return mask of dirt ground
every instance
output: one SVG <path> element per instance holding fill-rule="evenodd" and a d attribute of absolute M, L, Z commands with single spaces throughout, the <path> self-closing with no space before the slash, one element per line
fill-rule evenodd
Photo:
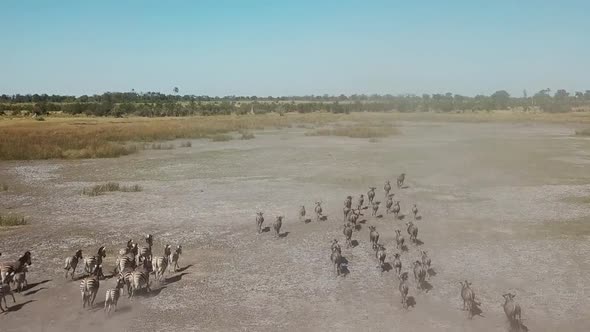
<path fill-rule="evenodd" d="M 573 136 L 573 129 L 564 124 L 401 122 L 399 136 L 377 140 L 304 136 L 305 128 L 258 132 L 255 140 L 213 143 L 194 139 L 191 148 L 143 152 L 115 159 L 0 162 L 0 181 L 9 184 L 9 191 L 0 193 L 1 211 L 19 212 L 29 217 L 30 225 L 0 232 L 2 260 L 16 257 L 30 249 L 34 257 L 28 278 L 30 285 L 8 312 L 0 315 L 0 331 L 281 331 L 505 331 L 509 329 L 502 307 L 504 293 L 514 292 L 523 310 L 523 322 L 529 331 L 589 331 L 590 323 L 590 139 Z M 153 292 L 133 299 L 121 298 L 118 312 L 107 319 L 102 311 L 105 289 L 114 285 L 113 278 L 102 282 L 95 310 L 82 309 L 78 282 L 64 280 L 63 260 L 81 247 L 85 255 L 94 254 L 99 246 L 107 245 L 106 270 L 113 269 L 116 253 L 130 237 L 139 242 L 147 232 L 155 236 L 155 253 L 161 253 L 164 244 L 183 244 L 182 272 L 170 274 L 162 285 L 152 280 Z M 365 209 L 364 224 L 352 237 L 359 243 L 355 248 L 343 248 L 349 274 L 336 278 L 329 260 L 331 239 L 342 241 L 342 207 L 345 196 L 366 193 L 369 186 L 377 186 L 377 200 L 384 202 L 383 184 L 405 171 L 407 188 L 394 191 L 406 220 L 395 220 L 391 214 L 376 219 Z M 410 271 L 410 294 L 413 305 L 407 310 L 402 308 L 395 271 L 380 272 L 368 241 L 368 225 L 376 225 L 390 262 L 395 251 L 394 229 L 401 229 L 407 240 L 405 222 L 412 218 L 410 208 L 417 203 L 420 246 L 412 245 L 402 255 L 403 269 L 408 272 L 420 249 L 429 251 L 435 273 L 429 281 L 432 289 L 418 292 Z M 82 187 L 108 181 L 143 185 L 140 193 L 111 193 L 96 197 L 81 196 Z M 483 313 L 470 320 L 462 309 L 459 280 L 470 280 Z M 255 211 L 264 211 L 268 227 L 277 215 L 285 215 L 281 238 L 274 238 L 271 232 L 255 234 Z M 327 221 L 304 223 L 298 222 L 298 207 L 303 204 L 311 215 L 314 201 L 322 201 Z"/>

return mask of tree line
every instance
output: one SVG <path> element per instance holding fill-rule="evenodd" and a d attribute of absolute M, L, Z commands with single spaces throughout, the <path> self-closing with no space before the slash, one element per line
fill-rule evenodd
<path fill-rule="evenodd" d="M 505 110 L 514 109 L 525 111 L 533 109 L 548 112 L 566 112 L 578 109 L 588 109 L 590 105 L 590 91 L 570 93 L 562 89 L 553 92 L 549 89 L 544 89 L 530 96 L 524 90 L 522 96 L 515 97 L 503 90 L 497 91 L 490 95 L 465 96 L 449 93 L 442 94 L 404 95 L 349 95 L 295 96 L 281 97 L 233 96 L 216 97 L 189 95 L 179 95 L 176 87 L 175 94 L 167 94 L 156 92 L 139 93 L 133 92 L 111 92 L 90 96 L 69 96 L 40 94 L 26 95 L 0 95 L 0 113 L 13 112 L 27 112 L 41 115 L 54 112 L 61 112 L 74 115 L 81 114 L 100 116 L 122 116 L 127 115 L 150 116 L 180 116 L 195 115 L 236 114 L 276 112 L 300 112 L 327 111 L 337 113 L 346 113 L 358 111 L 378 112 L 395 110 L 401 112 L 434 111 L 448 112 L 455 111 Z"/>

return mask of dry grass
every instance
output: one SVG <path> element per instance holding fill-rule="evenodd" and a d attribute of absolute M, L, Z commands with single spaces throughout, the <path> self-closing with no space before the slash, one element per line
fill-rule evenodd
<path fill-rule="evenodd" d="M 108 182 L 108 183 L 96 185 L 91 187 L 84 188 L 82 194 L 90 196 L 97 196 L 109 192 L 113 192 L 117 191 L 124 192 L 139 192 L 143 190 L 142 186 L 137 185 L 127 186 L 123 186 L 118 183 L 114 182 Z"/>
<path fill-rule="evenodd" d="M 322 128 L 306 133 L 309 136 L 340 136 L 354 138 L 379 138 L 386 137 L 398 134 L 398 129 L 390 125 L 362 125 L 361 124 L 348 126 L 329 128 Z"/>
<path fill-rule="evenodd" d="M 247 140 L 254 139 L 255 137 L 255 135 L 253 133 L 245 131 L 241 131 L 241 140 Z"/>
<path fill-rule="evenodd" d="M 151 149 L 154 150 L 170 150 L 175 148 L 176 147 L 172 144 L 154 143 L 150 145 L 147 146 Z"/>
<path fill-rule="evenodd" d="M 214 134 L 216 135 L 211 135 L 210 138 L 212 142 L 223 142 L 232 140 L 233 138 L 231 135 L 227 134 Z"/>
<path fill-rule="evenodd" d="M 27 222 L 24 216 L 15 214 L 10 214 L 6 215 L 0 215 L 0 227 L 18 226 L 27 224 Z"/>
<path fill-rule="evenodd" d="M 7 191 L 8 189 L 8 185 L 4 183 L 0 183 L 0 192 L 3 191 Z"/>
<path fill-rule="evenodd" d="M 575 134 L 581 136 L 590 136 L 590 128 L 585 128 L 587 129 L 577 130 L 576 129 Z"/>
<path fill-rule="evenodd" d="M 273 127 L 283 128 L 295 123 L 325 124 L 339 120 L 343 116 L 326 113 L 316 113 L 312 114 L 289 114 L 282 116 L 275 114 L 236 116 L 202 116 L 182 118 L 128 118 L 124 119 L 76 117 L 72 118 L 59 118 L 49 117 L 41 122 L 30 119 L 16 119 L 0 118 L 0 160 L 21 160 L 63 158 L 70 159 L 116 157 L 136 152 L 138 147 L 127 142 L 147 142 L 178 139 L 212 138 L 220 134 Z"/>

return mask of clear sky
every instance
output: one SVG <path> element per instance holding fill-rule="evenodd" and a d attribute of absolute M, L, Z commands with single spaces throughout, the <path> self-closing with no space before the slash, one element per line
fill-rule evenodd
<path fill-rule="evenodd" d="M 178 85 L 181 94 L 236 95 L 279 95 L 379 93 L 403 94 L 440 93 L 450 92 L 471 95 L 505 89 L 515 95 L 521 95 L 524 88 L 531 93 L 544 88 L 564 88 L 570 91 L 590 89 L 590 0 L 547 1 L 541 0 L 479 1 L 475 0 L 455 1 L 367 1 L 277 0 L 146 1 L 104 0 L 98 1 L 0 0 L 0 93 L 94 94 L 109 91 L 159 91 L 169 93 Z"/>

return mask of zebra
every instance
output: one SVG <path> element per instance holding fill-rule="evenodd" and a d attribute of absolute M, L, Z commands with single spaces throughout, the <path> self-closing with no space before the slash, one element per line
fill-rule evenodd
<path fill-rule="evenodd" d="M 28 271 L 27 267 L 25 266 L 22 271 L 15 274 L 14 274 L 12 282 L 15 284 L 17 292 L 19 293 L 23 290 L 23 286 L 28 288 L 28 283 L 26 278 L 26 274 Z"/>
<path fill-rule="evenodd" d="M 262 233 L 262 226 L 264 221 L 263 212 L 259 211 L 256 216 L 257 230 L 259 234 Z"/>
<path fill-rule="evenodd" d="M 375 196 L 375 191 L 376 187 L 369 187 L 370 190 L 368 191 L 367 195 L 369 202 L 369 203 L 373 203 L 373 200 Z"/>
<path fill-rule="evenodd" d="M 179 257 L 182 253 L 182 246 L 180 245 L 178 245 L 175 250 L 170 256 L 169 263 L 169 267 L 174 269 L 174 273 L 175 271 L 176 273 L 179 268 L 178 262 L 179 258 Z"/>
<path fill-rule="evenodd" d="M 283 216 L 277 216 L 275 221 L 273 224 L 273 228 L 275 232 L 275 236 L 278 237 L 280 236 L 280 231 L 282 224 Z"/>
<path fill-rule="evenodd" d="M 161 281 L 162 277 L 163 277 L 167 267 L 169 258 L 171 253 L 171 250 L 170 245 L 166 244 L 164 250 L 164 255 L 162 256 L 158 256 L 153 258 L 152 261 L 153 272 L 155 273 L 155 279 L 159 281 Z"/>
<path fill-rule="evenodd" d="M 352 206 L 352 196 L 347 196 L 344 202 L 344 207 L 351 208 Z"/>
<path fill-rule="evenodd" d="M 362 209 L 364 202 L 364 194 L 361 194 L 358 200 L 357 205 L 357 209 L 360 210 Z"/>
<path fill-rule="evenodd" d="M 132 272 L 130 276 L 131 292 L 129 297 L 132 298 L 138 290 L 145 288 L 147 292 L 151 292 L 150 286 L 149 275 L 149 270 L 147 267 L 147 260 L 145 260 L 143 266 L 137 268 Z"/>
<path fill-rule="evenodd" d="M 379 208 L 380 203 L 379 201 L 375 201 L 371 203 L 372 205 L 372 216 L 377 216 L 377 212 Z"/>
<path fill-rule="evenodd" d="M 392 210 L 394 214 L 396 220 L 400 218 L 398 217 L 401 209 L 400 205 L 400 201 L 395 201 L 395 204 Z"/>
<path fill-rule="evenodd" d="M 405 180 L 405 173 L 402 173 L 398 176 L 397 181 L 397 185 L 398 189 L 401 189 L 403 186 L 403 184 Z"/>
<path fill-rule="evenodd" d="M 123 255 L 118 256 L 116 261 L 115 272 L 119 272 L 124 270 L 125 268 L 129 267 L 134 269 L 137 265 L 136 264 L 135 258 L 132 253 L 128 253 Z"/>
<path fill-rule="evenodd" d="M 105 246 L 101 246 L 97 251 L 97 255 L 88 257 L 86 257 L 84 261 L 85 265 L 85 272 L 89 275 L 93 273 L 97 267 L 102 265 L 102 261 L 105 256 L 106 258 L 106 248 Z M 97 276 L 98 277 L 104 277 L 101 272 L 102 271 L 98 271 Z"/>
<path fill-rule="evenodd" d="M 316 221 L 319 221 L 321 219 L 323 210 L 322 211 L 321 202 L 316 202 L 315 210 L 316 216 Z"/>
<path fill-rule="evenodd" d="M 146 258 L 148 262 L 151 262 L 152 256 L 153 236 L 150 234 L 148 234 L 145 239 L 146 243 L 147 243 L 147 247 L 142 247 L 139 251 L 139 258 L 138 263 L 141 264 Z"/>
<path fill-rule="evenodd" d="M 83 309 L 88 305 L 91 309 L 94 305 L 94 302 L 100 285 L 99 278 L 101 267 L 100 265 L 96 265 L 93 270 L 91 274 L 82 280 L 80 284 L 80 292 L 81 290 Z"/>
<path fill-rule="evenodd" d="M 350 248 L 352 245 L 352 241 L 351 241 L 353 230 L 352 225 L 349 223 L 348 223 L 344 225 L 343 233 L 345 236 L 346 240 L 346 244 L 347 248 Z"/>
<path fill-rule="evenodd" d="M 112 307 L 116 313 L 118 300 L 120 296 L 122 288 L 125 284 L 125 280 L 119 276 L 116 281 L 115 288 L 107 289 L 105 296 L 105 305 L 104 310 L 107 315 L 111 312 Z"/>
<path fill-rule="evenodd" d="M 9 275 L 13 275 L 22 271 L 27 265 L 31 266 L 31 255 L 30 251 L 26 251 L 17 261 L 9 262 L 0 262 L 0 282 L 4 282 Z"/>
<path fill-rule="evenodd" d="M 385 197 L 389 196 L 389 192 L 391 191 L 391 187 L 390 182 L 388 179 L 385 183 L 384 188 L 385 193 Z"/>
<path fill-rule="evenodd" d="M 300 221 L 305 221 L 306 212 L 305 207 L 305 206 L 301 205 L 300 208 L 299 213 L 299 217 Z"/>
<path fill-rule="evenodd" d="M 122 279 L 127 288 L 127 292 L 129 297 L 131 294 L 131 275 L 132 273 L 135 269 L 131 267 L 127 267 L 125 268 L 119 272 L 119 276 L 118 278 Z"/>
<path fill-rule="evenodd" d="M 6 300 L 6 296 L 8 295 L 12 296 L 13 300 L 13 303 L 16 303 L 16 301 L 13 293 L 10 286 L 10 281 L 12 274 L 9 276 L 7 276 L 6 280 L 1 282 L 0 285 L 0 311 L 5 312 L 4 308 L 2 308 L 2 300 L 4 300 L 4 305 L 5 303 L 6 310 L 8 310 L 8 305 Z"/>
<path fill-rule="evenodd" d="M 65 275 L 66 280 L 67 279 L 68 274 L 71 268 L 71 278 L 73 281 L 74 277 L 74 274 L 79 261 L 83 258 L 82 255 L 82 250 L 80 249 L 76 251 L 74 255 L 66 258 L 65 260 L 65 264 L 64 269 L 66 270 Z"/>
<path fill-rule="evenodd" d="M 372 249 L 375 250 L 379 249 L 378 248 L 379 233 L 376 231 L 376 227 L 374 226 L 369 226 L 370 234 L 370 241 L 372 245 Z"/>
<path fill-rule="evenodd" d="M 392 200 L 393 195 L 388 195 L 388 198 L 386 202 L 386 214 L 389 214 L 393 205 L 393 198 Z"/>

